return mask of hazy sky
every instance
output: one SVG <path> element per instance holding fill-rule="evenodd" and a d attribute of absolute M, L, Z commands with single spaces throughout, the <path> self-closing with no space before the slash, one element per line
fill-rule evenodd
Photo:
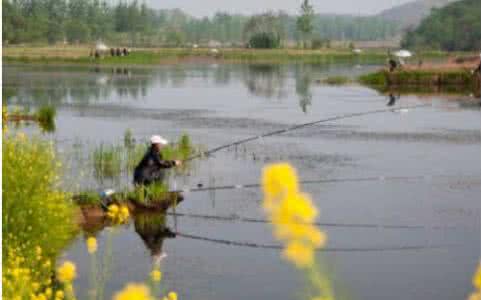
<path fill-rule="evenodd" d="M 197 16 L 209 16 L 218 10 L 234 13 L 250 14 L 263 12 L 267 10 L 272 10 L 276 11 L 281 9 L 290 13 L 297 13 L 300 4 L 302 0 L 239 0 L 235 1 L 231 0 L 146 0 L 147 3 L 156 8 L 180 8 L 190 14 Z M 390 7 L 412 1 L 413 0 L 311 0 L 316 12 L 323 13 L 356 14 L 373 14 Z"/>

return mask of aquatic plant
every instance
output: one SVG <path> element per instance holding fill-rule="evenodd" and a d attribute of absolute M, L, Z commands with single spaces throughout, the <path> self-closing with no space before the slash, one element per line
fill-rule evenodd
<path fill-rule="evenodd" d="M 131 129 L 126 129 L 126 131 L 124 133 L 124 147 L 128 149 L 130 149 L 135 145 L 135 141 L 133 137 L 133 134 Z"/>
<path fill-rule="evenodd" d="M 104 178 L 114 178 L 120 175 L 122 168 L 122 148 L 114 145 L 110 145 L 100 144 L 100 146 L 95 149 L 92 154 L 94 167 L 94 175 L 98 178 L 102 180 Z"/>
<path fill-rule="evenodd" d="M 4 281 L 3 298 L 8 299 L 14 299 L 18 297 L 25 299 L 36 296 L 55 293 L 52 289 L 52 276 L 56 257 L 70 242 L 74 237 L 77 229 L 74 220 L 75 210 L 69 200 L 71 196 L 57 190 L 61 165 L 57 161 L 52 145 L 37 138 L 28 138 L 23 132 L 12 136 L 4 132 L 2 149 L 3 159 L 2 169 L 3 173 L 2 190 L 2 234 L 3 238 L 2 261 L 3 272 L 2 277 Z"/>
<path fill-rule="evenodd" d="M 262 176 L 262 185 L 264 196 L 263 207 L 269 219 L 273 226 L 275 237 L 284 243 L 283 257 L 294 264 L 297 267 L 307 272 L 309 278 L 313 286 L 318 289 L 318 299 L 334 299 L 329 281 L 320 273 L 316 267 L 316 260 L 314 254 L 315 249 L 325 246 L 327 235 L 312 224 L 317 216 L 318 212 L 312 201 L 308 195 L 301 192 L 299 188 L 298 179 L 295 169 L 286 163 L 271 164 L 264 168 Z"/>
<path fill-rule="evenodd" d="M 82 191 L 73 197 L 76 204 L 83 206 L 95 206 L 99 204 L 101 200 L 101 197 L 99 193 L 95 191 Z"/>
<path fill-rule="evenodd" d="M 51 106 L 42 106 L 35 114 L 36 118 L 39 124 L 39 125 L 44 131 L 49 132 L 55 131 L 55 123 L 56 111 L 55 107 Z M 23 113 L 26 115 L 28 114 Z"/>

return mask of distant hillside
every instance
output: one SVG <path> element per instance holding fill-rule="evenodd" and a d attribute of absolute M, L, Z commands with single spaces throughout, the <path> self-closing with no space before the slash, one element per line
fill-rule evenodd
<path fill-rule="evenodd" d="M 424 17 L 428 16 L 432 8 L 437 7 L 437 8 L 442 7 L 448 4 L 458 0 L 416 0 L 411 2 L 388 9 L 381 12 L 378 16 L 388 21 L 391 21 L 400 24 L 401 28 L 408 28 L 417 26 L 421 21 Z"/>
<path fill-rule="evenodd" d="M 419 26 L 414 29 L 407 32 L 402 42 L 403 47 L 412 48 L 424 48 L 437 49 L 449 51 L 479 51 L 481 48 L 481 0 L 461 0 L 456 2 L 435 10 L 427 17 L 422 20 Z"/>

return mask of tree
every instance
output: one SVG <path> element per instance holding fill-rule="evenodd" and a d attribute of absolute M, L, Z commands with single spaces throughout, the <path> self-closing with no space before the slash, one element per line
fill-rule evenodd
<path fill-rule="evenodd" d="M 303 0 L 303 2 L 301 5 L 301 14 L 297 19 L 297 23 L 296 23 L 298 31 L 300 31 L 302 36 L 303 44 L 304 48 L 307 48 L 307 43 L 306 39 L 309 38 L 313 30 L 313 26 L 312 21 L 313 23 L 314 12 L 313 7 L 309 4 L 309 0 Z"/>
<path fill-rule="evenodd" d="M 437 49 L 449 51 L 468 51 L 479 50 L 481 47 L 481 1 L 477 0 L 460 0 L 442 8 L 433 9 L 428 17 L 424 19 L 416 29 L 407 31 L 402 42 L 402 46 L 408 48 L 424 48 Z"/>

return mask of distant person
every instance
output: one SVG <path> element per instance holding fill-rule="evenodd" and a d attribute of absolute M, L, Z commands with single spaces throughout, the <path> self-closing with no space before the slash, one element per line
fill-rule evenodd
<path fill-rule="evenodd" d="M 110 53 L 112 57 L 115 56 L 115 49 L 114 48 L 110 48 Z"/>
<path fill-rule="evenodd" d="M 98 59 L 100 58 L 100 51 L 99 50 L 95 50 L 95 58 Z"/>
<path fill-rule="evenodd" d="M 389 61 L 389 71 L 392 72 L 398 67 L 398 65 L 396 61 L 392 58 L 390 58 Z"/>
<path fill-rule="evenodd" d="M 130 53 L 129 52 L 127 48 L 123 48 L 123 55 L 126 56 Z"/>
<path fill-rule="evenodd" d="M 164 146 L 168 145 L 168 141 L 160 136 L 155 135 L 150 138 L 151 145 L 147 151 L 142 159 L 137 166 L 134 171 L 134 184 L 139 185 L 149 185 L 155 182 L 162 182 L 165 176 L 165 169 L 166 169 L 182 165 L 181 161 L 175 160 L 164 160 L 162 157 L 161 150 Z"/>
<path fill-rule="evenodd" d="M 121 56 L 121 50 L 122 49 L 118 48 L 116 50 L 116 56 Z"/>

